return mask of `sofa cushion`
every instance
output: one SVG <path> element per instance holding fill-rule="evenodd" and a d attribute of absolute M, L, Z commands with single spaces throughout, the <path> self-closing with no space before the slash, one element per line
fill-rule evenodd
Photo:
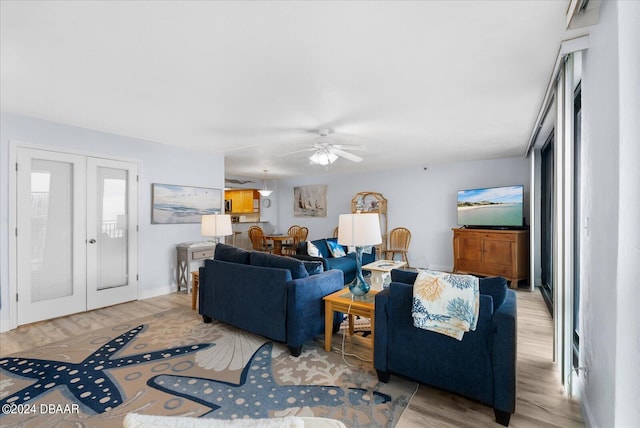
<path fill-rule="evenodd" d="M 353 258 L 347 257 L 341 257 L 339 258 L 331 258 L 327 260 L 330 269 L 337 269 L 342 270 L 345 274 L 346 278 L 348 274 L 356 271 L 356 264 Z"/>
<path fill-rule="evenodd" d="M 481 294 L 487 294 L 492 296 L 493 300 L 493 305 L 494 311 L 501 306 L 506 299 L 507 295 L 507 283 L 505 278 L 501 277 L 490 277 L 486 278 L 481 278 L 479 282 L 479 289 Z"/>
<path fill-rule="evenodd" d="M 331 239 L 326 239 L 326 242 L 330 252 L 333 257 L 336 258 L 345 256 L 346 254 L 344 247 L 337 242 L 337 238 L 329 238 Z"/>
<path fill-rule="evenodd" d="M 391 280 L 394 282 L 399 282 L 407 284 L 414 284 L 415 280 L 417 276 L 418 272 L 414 271 L 410 271 L 395 269 L 391 270 Z"/>
<path fill-rule="evenodd" d="M 222 243 L 219 243 L 215 245 L 214 259 L 222 261 L 244 264 L 249 264 L 250 256 L 250 252 L 243 249 Z"/>
<path fill-rule="evenodd" d="M 255 251 L 250 253 L 250 264 L 254 266 L 287 269 L 291 272 L 292 279 L 296 279 L 305 278 L 309 276 L 302 261 L 289 257 Z"/>
<path fill-rule="evenodd" d="M 324 267 L 322 262 L 320 261 L 303 261 L 303 264 L 309 276 L 318 274 L 324 272 Z"/>

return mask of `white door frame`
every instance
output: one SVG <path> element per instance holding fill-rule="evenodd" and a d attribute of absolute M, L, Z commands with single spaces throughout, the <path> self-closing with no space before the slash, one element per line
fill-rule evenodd
<path fill-rule="evenodd" d="M 113 155 L 96 153 L 39 144 L 25 142 L 14 140 L 9 140 L 9 161 L 8 165 L 10 169 L 9 174 L 9 227 L 8 231 L 9 239 L 9 262 L 8 266 L 9 286 L 8 300 L 9 308 L 9 322 L 8 329 L 3 326 L 0 330 L 3 331 L 14 329 L 18 326 L 17 321 L 17 303 L 16 299 L 17 291 L 17 238 L 15 233 L 17 226 L 17 175 L 15 167 L 17 160 L 17 148 L 39 149 L 54 152 L 59 152 L 106 159 L 117 160 L 134 163 L 138 164 L 138 175 L 142 174 L 142 163 L 140 160 Z M 136 256 L 138 269 L 140 268 L 140 256 L 139 251 L 140 236 L 139 227 L 137 227 L 138 232 L 136 237 L 138 252 Z M 137 207 L 138 217 L 135 224 L 139 226 L 140 213 L 142 212 L 140 198 L 138 196 Z M 138 286 L 137 298 L 140 299 L 140 291 Z M 139 179 L 137 179 L 138 191 L 140 195 L 139 186 Z"/>

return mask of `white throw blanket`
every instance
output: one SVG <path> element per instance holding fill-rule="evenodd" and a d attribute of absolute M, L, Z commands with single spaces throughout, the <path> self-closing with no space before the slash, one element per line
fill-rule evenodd
<path fill-rule="evenodd" d="M 479 278 L 468 275 L 459 275 L 441 272 L 420 270 L 414 284 L 413 295 L 412 315 L 415 327 L 440 333 L 461 340 L 465 332 L 475 330 L 479 311 Z"/>

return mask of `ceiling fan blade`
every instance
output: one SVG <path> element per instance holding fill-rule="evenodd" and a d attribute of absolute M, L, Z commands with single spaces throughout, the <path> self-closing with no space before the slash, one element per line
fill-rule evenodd
<path fill-rule="evenodd" d="M 337 155 L 354 162 L 361 162 L 362 158 L 353 154 L 350 153 L 334 147 L 333 152 Z"/>
<path fill-rule="evenodd" d="M 340 144 L 336 144 L 332 146 L 337 149 L 344 149 L 354 151 L 366 151 L 366 147 L 362 145 L 341 144 Z"/>
<path fill-rule="evenodd" d="M 308 149 L 304 149 L 288 152 L 279 154 L 276 156 L 285 156 L 298 153 L 310 151 L 314 151 L 317 149 L 315 148 L 306 148 Z"/>

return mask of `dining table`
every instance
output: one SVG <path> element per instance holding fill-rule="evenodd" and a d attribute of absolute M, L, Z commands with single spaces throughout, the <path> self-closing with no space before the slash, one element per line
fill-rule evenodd
<path fill-rule="evenodd" d="M 274 242 L 273 253 L 278 255 L 282 255 L 282 243 L 288 243 L 293 241 L 293 237 L 289 235 L 285 234 L 266 234 L 264 237 L 265 240 L 271 240 Z"/>

